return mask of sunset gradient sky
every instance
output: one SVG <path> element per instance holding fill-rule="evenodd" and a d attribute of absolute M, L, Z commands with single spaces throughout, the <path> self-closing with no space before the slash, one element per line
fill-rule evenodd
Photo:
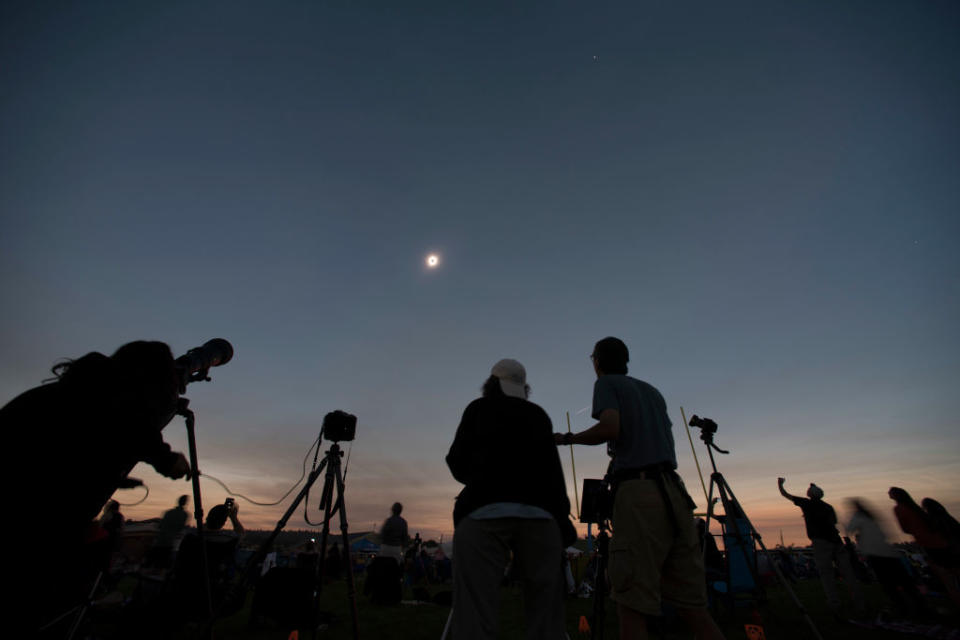
<path fill-rule="evenodd" d="M 295 481 L 325 413 L 339 407 L 360 418 L 349 461 L 347 501 L 351 530 L 370 530 L 401 500 L 412 529 L 430 537 L 452 535 L 452 502 L 459 489 L 443 462 L 461 414 L 498 358 L 513 357 L 526 364 L 533 396 L 560 429 L 588 427 L 593 374 L 588 356 L 596 339 L 616 334 L 632 348 L 631 373 L 661 389 L 674 422 L 681 473 L 701 507 L 705 504 L 679 409 L 718 420 L 721 469 L 767 542 L 805 543 L 800 511 L 778 496 L 778 474 L 797 495 L 815 481 L 845 519 L 844 497 L 863 496 L 889 515 L 888 486 L 936 498 L 960 515 L 960 251 L 960 4 L 952 1 L 734 2 L 391 3 L 328 2 L 2 3 L 0 25 L 0 403 L 41 382 L 56 361 L 142 338 L 167 341 L 177 355 L 216 336 L 231 341 L 237 355 L 207 383 L 190 385 L 202 470 L 258 501 L 276 501 Z M 149 499 L 122 511 L 135 519 L 160 516 L 190 484 L 165 480 L 141 464 L 133 474 L 149 483 Z M 601 476 L 607 460 L 602 447 L 575 449 L 577 480 Z M 271 528 L 287 506 L 258 507 L 239 500 L 246 526 Z M 201 481 L 207 507 L 223 501 L 227 492 L 210 480 Z M 185 428 L 174 420 L 164 437 L 185 452 Z M 574 491 L 569 449 L 560 450 L 572 498 Z M 117 493 L 123 504 L 140 500 L 142 489 Z M 423 260 L 434 250 L 443 260 L 430 271 Z"/>

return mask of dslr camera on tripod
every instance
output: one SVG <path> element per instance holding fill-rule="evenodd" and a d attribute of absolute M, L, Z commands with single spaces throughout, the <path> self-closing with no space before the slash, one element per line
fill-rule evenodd
<path fill-rule="evenodd" d="M 341 410 L 336 410 L 325 415 L 322 425 L 322 431 L 325 439 L 333 442 L 348 441 L 353 441 L 355 437 L 357 418 L 355 415 L 349 414 Z"/>
<path fill-rule="evenodd" d="M 696 415 L 693 415 L 689 422 L 689 426 L 700 428 L 703 434 L 715 434 L 718 429 L 718 425 L 714 420 L 707 418 L 701 418 Z"/>

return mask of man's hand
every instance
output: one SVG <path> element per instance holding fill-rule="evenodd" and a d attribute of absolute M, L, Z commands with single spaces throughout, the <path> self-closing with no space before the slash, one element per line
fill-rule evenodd
<path fill-rule="evenodd" d="M 617 440 L 619 436 L 619 412 L 614 409 L 606 409 L 600 414 L 598 423 L 586 430 L 576 433 L 554 433 L 554 440 L 557 445 L 577 444 L 582 445 L 594 445 Z"/>
<path fill-rule="evenodd" d="M 168 477 L 174 479 L 178 479 L 185 476 L 189 481 L 191 469 L 188 462 L 183 454 L 177 453 L 174 461 L 163 474 Z"/>
<path fill-rule="evenodd" d="M 785 482 L 785 478 L 783 477 L 778 477 L 777 482 L 778 480 L 778 485 L 782 487 Z"/>

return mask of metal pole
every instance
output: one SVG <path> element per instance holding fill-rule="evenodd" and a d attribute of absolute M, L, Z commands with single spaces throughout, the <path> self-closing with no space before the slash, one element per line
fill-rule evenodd
<path fill-rule="evenodd" d="M 579 499 L 577 491 L 577 484 L 574 457 L 573 446 L 571 442 L 570 447 L 571 462 L 574 486 L 574 494 L 577 513 L 577 518 L 580 519 L 580 514 Z M 569 411 L 566 412 L 566 417 L 568 429 L 568 433 L 572 433 L 571 428 L 571 424 Z"/>
<path fill-rule="evenodd" d="M 209 564 L 207 550 L 205 545 L 203 521 L 204 517 L 199 480 L 198 459 L 195 435 L 195 415 L 188 407 L 189 399 L 180 397 L 177 413 L 185 418 L 185 422 L 188 438 L 188 446 L 190 458 L 191 475 L 197 536 L 201 552 L 201 559 L 204 585 L 206 596 L 208 616 L 212 617 L 214 611 L 209 572 Z"/>

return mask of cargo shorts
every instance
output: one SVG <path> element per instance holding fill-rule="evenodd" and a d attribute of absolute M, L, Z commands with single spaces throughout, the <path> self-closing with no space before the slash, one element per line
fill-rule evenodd
<path fill-rule="evenodd" d="M 663 482 L 673 514 L 672 518 L 655 479 L 644 478 L 627 480 L 620 483 L 615 496 L 613 515 L 614 532 L 610 542 L 609 575 L 612 588 L 611 598 L 616 602 L 642 614 L 656 616 L 661 614 L 661 602 L 665 601 L 679 608 L 706 609 L 707 603 L 703 559 L 689 498 L 678 475 L 665 474 Z"/>

